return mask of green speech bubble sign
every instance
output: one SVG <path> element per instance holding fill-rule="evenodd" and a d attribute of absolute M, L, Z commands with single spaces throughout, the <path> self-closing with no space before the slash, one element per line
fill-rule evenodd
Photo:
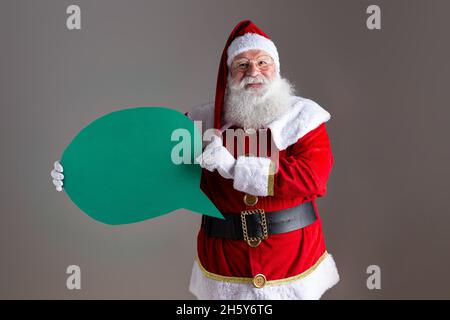
<path fill-rule="evenodd" d="M 161 107 L 138 107 L 113 112 L 98 118 L 79 132 L 62 154 L 61 163 L 64 168 L 64 189 L 73 202 L 83 211 L 94 219 L 104 223 L 114 225 L 138 222 L 166 214 L 181 208 L 185 208 L 195 212 L 219 218 L 224 218 L 219 211 L 200 189 L 201 167 L 193 161 L 201 152 L 201 134 L 195 124 L 183 114 L 175 110 Z M 181 164 L 174 163 L 173 156 L 179 162 L 184 159 Z"/>

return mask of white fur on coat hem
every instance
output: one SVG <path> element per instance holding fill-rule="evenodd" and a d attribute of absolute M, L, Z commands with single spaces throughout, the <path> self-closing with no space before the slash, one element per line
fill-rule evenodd
<path fill-rule="evenodd" d="M 234 180 L 233 185 L 234 189 L 253 195 L 260 196 L 267 196 L 269 193 L 269 179 L 271 159 L 263 157 L 239 156 L 236 162 L 234 170 Z"/>
<path fill-rule="evenodd" d="M 295 280 L 286 284 L 281 284 L 267 285 L 262 288 L 256 288 L 250 283 L 244 283 L 228 282 L 212 279 L 206 276 L 201 269 L 197 260 L 195 260 L 191 276 L 189 289 L 198 299 L 205 300 L 289 300 L 317 300 L 329 289 L 339 282 L 339 275 L 333 257 L 328 254 L 320 263 L 315 270 L 299 280 Z"/>

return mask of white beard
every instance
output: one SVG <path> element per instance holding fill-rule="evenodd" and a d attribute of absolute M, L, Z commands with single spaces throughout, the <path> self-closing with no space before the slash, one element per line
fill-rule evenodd
<path fill-rule="evenodd" d="M 224 112 L 224 120 L 245 129 L 252 128 L 256 130 L 266 125 L 279 117 L 286 112 L 290 105 L 290 100 L 294 91 L 293 87 L 287 79 L 278 76 L 270 81 L 261 75 L 256 77 L 246 77 L 239 83 L 234 83 L 228 76 L 228 83 L 225 95 Z M 264 83 L 264 87 L 257 89 L 245 89 L 245 85 L 249 83 Z"/>

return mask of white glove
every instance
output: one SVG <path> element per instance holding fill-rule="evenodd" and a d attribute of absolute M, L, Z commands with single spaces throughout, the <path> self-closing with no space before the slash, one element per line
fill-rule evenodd
<path fill-rule="evenodd" d="M 206 169 L 211 172 L 217 169 L 217 170 L 221 176 L 227 179 L 233 179 L 234 175 L 234 168 L 236 160 L 227 149 L 223 146 L 222 139 L 214 134 L 211 139 L 211 143 L 208 144 L 201 155 L 195 159 L 200 165 L 201 167 Z"/>
<path fill-rule="evenodd" d="M 53 184 L 55 185 L 56 189 L 58 192 L 62 191 L 63 182 L 64 176 L 62 173 L 63 172 L 63 168 L 59 161 L 58 160 L 54 162 L 54 167 L 52 171 L 51 172 L 51 176 L 53 180 Z"/>

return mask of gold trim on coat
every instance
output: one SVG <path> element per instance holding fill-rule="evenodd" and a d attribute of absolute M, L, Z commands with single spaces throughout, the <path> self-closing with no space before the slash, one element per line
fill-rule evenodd
<path fill-rule="evenodd" d="M 318 259 L 314 265 L 305 271 L 298 275 L 286 278 L 274 280 L 266 281 L 265 286 L 286 284 L 303 278 L 307 276 L 315 270 L 320 264 L 328 255 L 328 253 L 326 250 L 323 255 Z M 196 256 L 196 260 L 203 274 L 207 277 L 214 280 L 226 282 L 241 283 L 253 283 L 254 278 L 244 277 L 236 277 L 224 276 L 209 272 L 202 265 Z"/>
<path fill-rule="evenodd" d="M 273 161 L 272 159 L 269 167 L 268 184 L 268 196 L 273 196 L 274 194 L 274 184 L 275 166 L 275 165 Z"/>

